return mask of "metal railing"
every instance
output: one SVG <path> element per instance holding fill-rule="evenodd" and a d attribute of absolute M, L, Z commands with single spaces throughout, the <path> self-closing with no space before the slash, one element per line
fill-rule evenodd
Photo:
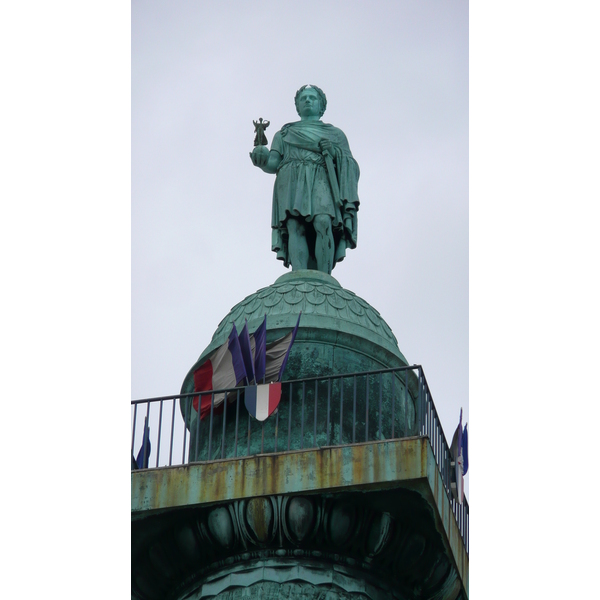
<path fill-rule="evenodd" d="M 259 422 L 250 416 L 243 403 L 244 387 L 199 393 L 180 394 L 132 401 L 132 469 L 177 466 L 194 462 L 293 450 L 316 448 L 424 435 L 428 438 L 462 538 L 468 553 L 469 510 L 466 497 L 462 504 L 456 501 L 451 488 L 453 477 L 452 457 L 422 367 L 415 365 L 409 367 L 303 379 L 283 382 L 281 400 L 276 412 L 265 421 Z M 210 397 L 210 413 L 203 419 L 198 419 L 192 400 Z M 223 394 L 228 399 L 219 406 L 215 406 L 215 398 Z M 144 444 L 146 423 L 149 427 L 149 443 Z"/>
<path fill-rule="evenodd" d="M 418 366 L 418 373 L 419 381 L 417 407 L 417 421 L 419 425 L 419 435 L 428 437 L 433 451 L 434 456 L 458 526 L 467 552 L 469 552 L 469 506 L 465 496 L 463 502 L 459 504 L 451 490 L 451 486 L 453 479 L 453 462 L 450 450 L 450 446 L 447 441 L 442 427 L 422 368 Z"/>

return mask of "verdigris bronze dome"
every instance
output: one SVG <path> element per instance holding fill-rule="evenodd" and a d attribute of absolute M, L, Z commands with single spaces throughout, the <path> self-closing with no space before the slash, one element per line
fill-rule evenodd
<path fill-rule="evenodd" d="M 182 387 L 182 395 L 194 392 L 194 372 L 214 350 L 223 344 L 231 332 L 233 323 L 240 332 L 247 320 L 250 333 L 255 331 L 267 314 L 267 343 L 284 336 L 296 325 L 298 315 L 302 312 L 298 330 L 283 377 L 283 382 L 314 377 L 320 380 L 311 382 L 308 392 L 302 385 L 284 386 L 277 416 L 273 415 L 256 430 L 258 423 L 252 424 L 242 400 L 228 405 L 225 430 L 221 428 L 223 417 L 215 412 L 213 432 L 207 435 L 208 425 L 199 425 L 189 400 L 182 400 L 180 408 L 190 433 L 190 460 L 202 460 L 225 456 L 277 451 L 281 431 L 288 432 L 284 444 L 291 449 L 327 445 L 334 439 L 340 444 L 356 441 L 355 431 L 358 427 L 364 434 L 365 440 L 391 437 L 386 430 L 414 434 L 416 379 L 410 371 L 394 375 L 361 377 L 327 381 L 328 377 L 407 366 L 406 360 L 400 351 L 393 333 L 377 311 L 354 293 L 345 289 L 331 276 L 314 270 L 290 272 L 277 279 L 275 283 L 254 293 L 238 303 L 220 323 L 211 342 L 187 374 Z M 241 447 L 237 442 L 240 430 L 248 422 L 248 442 Z M 250 430 L 260 433 L 260 437 L 252 438 Z"/>
<path fill-rule="evenodd" d="M 187 382 L 198 365 L 214 350 L 224 343 L 234 324 L 239 332 L 247 320 L 250 333 L 254 331 L 267 315 L 267 341 L 270 342 L 288 333 L 296 324 L 298 315 L 302 312 L 299 329 L 284 378 L 288 379 L 401 366 L 407 363 L 390 328 L 378 312 L 364 300 L 352 292 L 343 288 L 332 276 L 313 270 L 289 272 L 277 279 L 273 284 L 250 295 L 233 307 L 220 323 L 209 345 L 204 351 L 186 378 Z M 184 382 L 185 391 L 192 391 Z"/>

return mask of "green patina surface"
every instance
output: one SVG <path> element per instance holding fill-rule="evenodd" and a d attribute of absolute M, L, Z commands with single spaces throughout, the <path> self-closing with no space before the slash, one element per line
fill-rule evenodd
<path fill-rule="evenodd" d="M 184 466 L 132 472 L 132 513 L 198 504 L 211 504 L 225 499 L 234 499 L 275 494 L 299 493 L 318 490 L 354 489 L 365 485 L 394 483 L 398 481 L 427 478 L 427 457 L 423 438 L 415 438 L 255 456 L 194 464 Z"/>
<path fill-rule="evenodd" d="M 274 530 L 271 503 L 300 502 L 298 498 L 309 497 L 326 511 L 335 497 L 342 503 L 366 503 L 361 511 L 380 510 L 396 522 L 393 562 L 385 577 L 407 586 L 405 596 L 365 589 L 369 568 L 349 575 L 343 590 L 320 589 L 310 567 L 303 582 L 285 569 L 302 569 L 313 562 L 313 552 L 321 552 L 321 547 L 267 547 L 262 540 L 252 552 L 234 551 L 228 535 L 221 539 L 223 565 L 208 550 L 205 559 L 211 561 L 208 571 L 220 574 L 214 591 L 190 565 L 181 572 L 199 585 L 189 598 L 233 599 L 266 593 L 264 569 L 270 564 L 283 579 L 274 583 L 268 597 L 307 597 L 349 598 L 352 592 L 357 599 L 421 598 L 421 584 L 439 600 L 453 600 L 468 597 L 468 557 L 427 438 L 415 437 L 417 379 L 412 371 L 294 384 L 284 384 L 278 411 L 261 424 L 249 416 L 241 396 L 227 407 L 225 425 L 222 415 L 214 414 L 211 431 L 208 419 L 199 423 L 188 399 L 180 404 L 190 434 L 190 465 L 132 473 L 132 512 L 137 552 L 149 560 L 135 577 L 147 600 L 161 600 L 172 578 L 172 530 L 184 538 L 181 561 L 192 561 L 192 540 L 201 535 L 203 544 L 214 544 L 217 538 L 198 533 L 209 516 L 232 534 L 236 527 L 254 526 L 260 539 Z M 302 312 L 299 330 L 284 375 L 284 381 L 396 368 L 408 365 L 391 330 L 375 309 L 324 272 L 306 270 L 289 273 L 238 303 L 220 323 L 211 342 L 184 379 L 182 393 L 193 392 L 193 373 L 210 353 L 224 343 L 234 323 L 239 331 L 247 321 L 252 333 L 267 315 L 268 343 L 290 332 Z M 362 553 L 360 540 L 353 542 L 356 548 L 336 547 L 334 533 L 319 564 L 327 576 Z M 157 566 L 163 570 L 163 587 L 154 579 Z M 238 570 L 243 586 L 237 587 L 229 581 Z M 330 517 L 345 523 L 346 515 L 332 510 Z M 292 513 L 282 512 L 278 522 L 287 523 Z M 368 540 L 380 531 L 371 523 Z M 183 597 L 173 590 L 172 600 Z M 421 499 L 414 505 L 410 494 Z M 245 510 L 243 518 L 234 511 Z"/>
<path fill-rule="evenodd" d="M 317 376 L 322 377 L 406 366 L 407 362 L 399 349 L 395 336 L 377 311 L 354 293 L 345 289 L 330 275 L 318 271 L 306 270 L 287 273 L 279 278 L 271 285 L 252 294 L 233 307 L 218 326 L 211 342 L 188 373 L 182 386 L 182 394 L 194 391 L 193 373 L 211 353 L 225 342 L 234 324 L 240 332 L 247 320 L 249 329 L 252 333 L 267 315 L 267 342 L 272 341 L 285 335 L 294 327 L 301 312 L 300 324 L 284 375 L 284 381 Z M 279 450 L 377 440 L 414 434 L 415 415 L 416 377 L 410 372 L 393 378 L 389 374 L 382 380 L 372 376 L 369 381 L 367 410 L 367 389 L 365 380 L 359 381 L 356 400 L 357 430 L 363 433 L 352 439 L 354 399 L 351 381 L 334 381 L 329 391 L 324 381 L 315 389 L 308 389 L 305 406 L 301 405 L 301 388 L 284 387 L 278 419 L 273 416 L 264 423 L 264 439 L 256 422 L 251 423 L 252 432 L 249 445 L 240 440 L 235 450 L 235 407 L 229 406 L 225 436 L 226 456 L 252 454 L 277 451 L 273 440 L 279 438 Z M 181 410 L 190 431 L 192 460 L 206 460 L 220 458 L 222 437 L 221 416 L 215 416 L 209 456 L 207 424 L 198 425 L 189 401 L 182 401 Z M 240 416 L 243 432 L 249 418 L 242 401 Z M 329 431 L 325 425 L 329 396 L 331 409 Z M 317 410 L 318 431 L 316 441 L 313 435 L 315 416 Z M 380 398 L 383 427 L 379 430 L 379 404 Z M 392 413 L 395 433 L 392 437 Z M 299 426 L 304 415 L 304 427 Z"/>
<path fill-rule="evenodd" d="M 187 421 L 191 423 L 190 460 L 194 462 L 276 452 L 342 445 L 352 443 L 384 440 L 415 435 L 415 413 L 413 399 L 415 394 L 408 371 L 398 374 L 373 375 L 330 381 L 324 380 L 302 384 L 284 384 L 277 413 L 261 423 L 249 415 L 244 405 L 243 396 L 228 405 L 225 428 L 223 426 L 223 414 L 213 415 L 211 434 L 209 417 L 200 423 L 195 418 L 196 412 L 186 408 Z"/>
<path fill-rule="evenodd" d="M 337 128 L 320 120 L 326 108 L 327 102 L 324 92 L 316 86 L 302 86 L 296 94 L 295 102 L 300 121 L 286 124 L 275 134 L 270 151 L 266 148 L 266 141 L 258 126 L 254 149 L 250 156 L 253 164 L 269 174 L 277 174 L 273 194 L 272 223 L 272 249 L 286 266 L 291 265 L 293 270 L 314 269 L 330 274 L 336 263 L 344 259 L 347 248 L 355 248 L 357 243 L 357 213 L 359 206 L 358 190 L 359 168 L 353 157 L 345 134 Z"/>
<path fill-rule="evenodd" d="M 174 509 L 215 504 L 223 501 L 281 494 L 291 494 L 312 492 L 359 491 L 366 492 L 404 486 L 419 492 L 432 507 L 436 524 L 451 553 L 464 586 L 468 591 L 468 558 L 435 462 L 430 444 L 426 438 L 414 438 L 267 455 L 263 455 L 194 464 L 181 467 L 132 472 L 132 518 L 136 519 Z"/>
<path fill-rule="evenodd" d="M 272 341 L 286 334 L 295 326 L 298 316 L 302 312 L 296 344 L 323 343 L 342 348 L 358 350 L 364 355 L 373 359 L 382 366 L 397 366 L 406 365 L 407 361 L 399 350 L 397 340 L 390 328 L 377 310 L 353 292 L 342 287 L 336 279 L 329 275 L 313 270 L 288 272 L 276 280 L 273 284 L 250 295 L 233 307 L 220 323 L 209 345 L 200 356 L 196 364 L 200 363 L 214 350 L 224 343 L 230 333 L 234 323 L 240 332 L 247 319 L 249 331 L 255 331 L 267 314 L 267 342 Z M 353 372 L 352 363 L 347 370 L 341 361 L 337 360 L 335 364 L 346 372 Z M 327 368 L 328 364 L 318 365 Z"/>

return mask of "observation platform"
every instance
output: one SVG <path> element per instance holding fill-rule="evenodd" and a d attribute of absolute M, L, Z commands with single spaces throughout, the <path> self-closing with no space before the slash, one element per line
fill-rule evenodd
<path fill-rule="evenodd" d="M 467 600 L 469 586 L 468 503 L 458 503 L 451 493 L 451 456 L 421 367 L 415 366 L 341 376 L 290 382 L 299 395 L 278 411 L 271 430 L 246 417 L 240 387 L 229 391 L 231 405 L 220 418 L 212 414 L 207 424 L 185 419 L 189 427 L 204 428 L 205 436 L 197 434 L 193 446 L 176 405 L 190 406 L 189 394 L 132 402 L 133 429 L 132 450 L 141 444 L 140 422 L 147 419 L 155 433 L 148 468 L 132 470 L 132 584 L 135 597 L 145 600 L 172 598 L 228 598 L 237 587 L 296 585 L 298 579 L 374 598 Z M 414 400 L 414 420 L 398 420 L 398 415 L 407 415 L 401 396 Z M 389 396 L 385 378 L 408 383 Z"/>

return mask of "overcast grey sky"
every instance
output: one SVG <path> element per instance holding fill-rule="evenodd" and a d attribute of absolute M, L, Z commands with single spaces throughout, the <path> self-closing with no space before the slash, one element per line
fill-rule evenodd
<path fill-rule="evenodd" d="M 270 120 L 268 139 L 284 124 L 298 119 L 293 102 L 295 91 L 305 83 L 317 84 L 327 94 L 328 106 L 323 120 L 343 129 L 361 169 L 358 245 L 332 273 L 340 283 L 374 305 L 391 327 L 408 362 L 423 365 L 448 438 L 452 436 L 462 406 L 468 421 L 468 2 L 314 2 L 167 2 L 135 0 L 132 5 L 132 396 L 138 398 L 179 392 L 185 374 L 207 346 L 218 324 L 233 305 L 286 272 L 270 249 L 271 198 L 274 178 L 253 167 L 248 156 L 254 137 L 252 121 L 260 117 Z"/>
<path fill-rule="evenodd" d="M 2 271 L 2 451 L 6 523 L 2 534 L 11 548 L 2 588 L 21 595 L 26 580 L 29 596 L 60 588 L 62 597 L 76 597 L 93 580 L 96 595 L 119 597 L 129 590 L 129 398 L 178 391 L 185 374 L 207 344 L 220 318 L 240 299 L 285 272 L 268 248 L 272 178 L 251 167 L 252 118 L 271 118 L 271 132 L 296 117 L 291 99 L 301 83 L 323 86 L 330 103 L 324 119 L 345 130 L 361 168 L 359 245 L 333 273 L 340 283 L 370 301 L 387 319 L 409 361 L 423 363 L 446 429 L 452 431 L 466 392 L 466 122 L 466 5 L 455 1 L 310 3 L 133 2 L 88 3 L 58 0 L 51 2 L 4 3 L 0 23 L 1 101 Z M 470 350 L 471 594 L 491 600 L 510 597 L 517 588 L 524 597 L 589 597 L 596 588 L 594 543 L 600 536 L 598 520 L 568 504 L 594 497 L 600 399 L 596 380 L 600 358 L 600 289 L 598 285 L 600 165 L 599 3 L 551 3 L 511 0 L 495 3 L 472 0 L 469 9 L 469 303 Z M 227 232 L 216 235 L 215 219 L 228 222 Z M 23 535 L 34 518 L 36 535 Z M 98 579 L 98 566 L 112 575 Z"/>

